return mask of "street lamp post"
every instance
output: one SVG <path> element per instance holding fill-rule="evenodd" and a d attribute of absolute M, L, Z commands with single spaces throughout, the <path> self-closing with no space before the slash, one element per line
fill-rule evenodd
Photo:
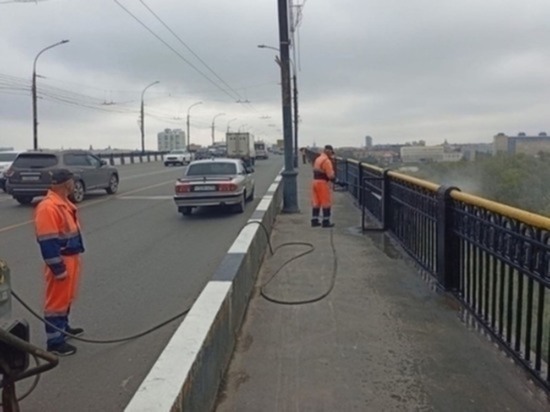
<path fill-rule="evenodd" d="M 212 145 L 214 145 L 215 141 L 215 120 L 217 117 L 225 115 L 225 113 L 219 113 L 213 117 L 212 124 Z"/>
<path fill-rule="evenodd" d="M 293 60 L 289 56 L 289 60 L 292 64 L 293 74 L 292 78 L 293 82 L 293 98 L 294 120 L 294 167 L 298 169 L 298 106 L 298 94 L 297 83 L 296 66 Z M 279 49 L 271 46 L 263 45 L 264 44 L 256 46 L 259 48 L 265 48 L 280 51 Z M 280 66 L 280 59 L 278 62 Z"/>
<path fill-rule="evenodd" d="M 144 95 L 146 90 L 154 85 L 159 83 L 159 81 L 156 81 L 146 86 L 141 95 L 141 150 L 143 154 L 145 151 L 145 145 L 144 124 Z"/>
<path fill-rule="evenodd" d="M 297 171 L 293 168 L 292 137 L 292 119 L 290 86 L 289 47 L 288 17 L 287 0 L 278 0 L 279 39 L 281 79 L 282 106 L 285 155 L 285 169 L 282 173 L 283 181 L 283 213 L 299 213 L 297 189 Z"/>
<path fill-rule="evenodd" d="M 236 118 L 232 118 L 234 119 L 229 120 L 227 124 L 227 127 L 226 132 L 229 133 L 230 129 L 229 124 L 230 126 L 230 123 L 238 119 Z"/>
<path fill-rule="evenodd" d="M 195 103 L 188 108 L 187 115 L 187 151 L 190 151 L 190 143 L 191 145 L 190 136 L 190 111 L 192 107 L 202 104 L 202 101 L 198 101 L 200 102 Z"/>
<path fill-rule="evenodd" d="M 38 59 L 41 54 L 47 50 L 52 48 L 69 42 L 69 40 L 63 40 L 41 50 L 36 56 L 34 60 L 33 66 L 32 83 L 32 90 L 33 112 L 33 146 L 34 150 L 38 150 L 38 139 L 37 132 L 38 128 L 37 113 L 37 97 L 36 74 L 36 64 Z"/>

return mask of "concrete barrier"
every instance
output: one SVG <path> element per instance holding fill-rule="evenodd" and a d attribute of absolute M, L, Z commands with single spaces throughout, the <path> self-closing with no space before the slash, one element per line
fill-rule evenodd
<path fill-rule="evenodd" d="M 128 164 L 140 163 L 155 162 L 160 162 L 164 160 L 164 156 L 168 153 L 166 152 L 147 152 L 143 153 L 137 152 L 125 152 L 107 153 L 104 152 L 100 153 L 95 154 L 102 159 L 107 161 L 108 164 L 116 166 Z"/>
<path fill-rule="evenodd" d="M 270 232 L 282 202 L 282 182 L 279 174 L 259 204 L 245 227 L 241 231 L 208 284 L 204 288 L 184 320 L 178 328 L 126 408 L 127 412 L 209 411 L 214 407 L 221 382 L 233 352 L 238 334 L 246 311 L 267 246 L 266 235 L 256 222 L 262 222 Z"/>

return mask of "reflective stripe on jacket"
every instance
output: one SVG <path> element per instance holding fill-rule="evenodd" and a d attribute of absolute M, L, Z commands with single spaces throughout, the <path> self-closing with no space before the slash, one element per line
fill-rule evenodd
<path fill-rule="evenodd" d="M 314 163 L 313 168 L 313 176 L 315 180 L 324 180 L 328 181 L 333 180 L 335 176 L 331 159 L 324 153 L 317 157 Z"/>
<path fill-rule="evenodd" d="M 84 247 L 77 216 L 77 207 L 69 201 L 64 199 L 53 191 L 48 191 L 47 196 L 36 206 L 34 219 L 36 235 L 40 248 L 43 259 L 55 276 L 65 275 L 66 269 L 62 256 L 67 255 L 72 255 L 84 252 Z"/>

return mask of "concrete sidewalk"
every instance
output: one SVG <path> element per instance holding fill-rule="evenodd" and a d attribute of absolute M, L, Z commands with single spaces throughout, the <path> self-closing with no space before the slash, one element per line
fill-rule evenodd
<path fill-rule="evenodd" d="M 259 295 L 259 288 L 286 260 L 307 249 L 303 247 L 283 248 L 274 257 L 268 256 L 263 264 L 256 290 L 250 303 L 237 346 L 218 400 L 217 411 L 462 411 L 537 411 L 550 410 L 546 395 L 528 379 L 527 375 L 484 336 L 461 322 L 458 306 L 453 299 L 437 293 L 422 278 L 412 264 L 397 251 L 383 234 L 361 235 L 358 229 L 361 214 L 347 194 L 336 191 L 333 219 L 337 226 L 332 229 L 337 258 L 337 271 L 335 287 L 328 297 L 316 303 L 294 306 L 273 304 Z M 315 252 L 287 265 L 265 290 L 268 295 L 284 300 L 308 299 L 320 295 L 330 287 L 334 259 L 330 241 L 331 229 L 311 228 L 309 198 L 310 166 L 301 166 L 298 181 L 301 215 L 278 215 L 272 238 L 273 246 L 286 242 L 304 241 L 315 244 Z"/>

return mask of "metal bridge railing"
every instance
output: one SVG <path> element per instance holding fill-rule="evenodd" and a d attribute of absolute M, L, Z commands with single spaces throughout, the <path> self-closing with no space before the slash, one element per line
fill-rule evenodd
<path fill-rule="evenodd" d="M 550 371 L 548 364 L 550 357 L 550 219 L 482 198 L 461 192 L 459 188 L 444 186 L 349 159 L 337 158 L 335 170 L 339 179 L 348 183 L 348 190 L 363 214 L 362 230 L 386 230 L 419 265 L 436 279 L 441 289 L 453 294 L 467 310 L 502 346 L 512 356 L 531 373 L 534 378 L 550 391 Z M 307 151 L 308 157 L 311 161 L 319 154 Z M 380 227 L 371 227 L 374 219 Z"/>

